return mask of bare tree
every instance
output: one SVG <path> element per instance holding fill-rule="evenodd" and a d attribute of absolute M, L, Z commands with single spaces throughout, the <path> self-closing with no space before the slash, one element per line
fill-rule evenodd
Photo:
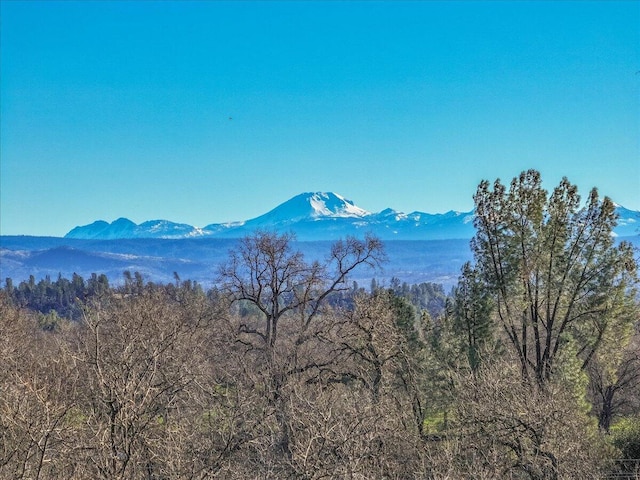
<path fill-rule="evenodd" d="M 261 329 L 246 325 L 242 326 L 242 332 L 255 335 L 262 339 L 265 348 L 271 351 L 276 343 L 280 319 L 287 313 L 297 313 L 300 327 L 305 331 L 318 314 L 323 303 L 331 293 L 346 289 L 348 275 L 359 266 L 378 267 L 385 258 L 383 246 L 379 239 L 368 235 L 363 241 L 352 237 L 336 242 L 332 247 L 328 260 L 322 264 L 318 260 L 307 264 L 300 251 L 294 251 L 292 243 L 295 237 L 291 234 L 279 235 L 272 232 L 259 231 L 241 239 L 238 247 L 230 252 L 230 261 L 220 268 L 221 288 L 233 302 L 248 302 L 262 313 L 264 323 Z"/>
<path fill-rule="evenodd" d="M 134 479 L 141 478 L 172 478 L 189 479 L 208 478 L 224 468 L 226 461 L 246 439 L 243 424 L 238 418 L 252 418 L 243 414 L 242 394 L 223 369 L 226 365 L 217 366 L 212 363 L 212 359 L 223 354 L 224 344 L 218 340 L 224 333 L 224 317 L 207 303 L 206 297 L 184 292 L 165 294 L 162 289 L 144 287 L 127 296 L 111 299 L 107 304 L 87 310 L 83 324 L 76 327 L 69 339 L 68 356 L 84 381 L 76 396 L 77 421 L 72 451 L 77 463 L 76 478 Z M 253 423 L 247 422 L 246 427 L 250 429 Z"/>
<path fill-rule="evenodd" d="M 11 306 L 5 297 L 4 292 L 0 292 L 0 328 L 3 332 L 0 338 L 0 477 L 5 478 L 27 478 L 32 479 L 62 477 L 68 477 L 70 463 L 61 461 L 67 446 L 65 441 L 73 427 L 67 420 L 75 405 L 73 400 L 77 374 L 63 358 L 58 332 L 42 332 L 37 325 L 35 315 Z"/>
<path fill-rule="evenodd" d="M 298 332 L 285 323 L 274 352 L 274 361 L 284 363 L 276 366 L 282 374 L 282 383 L 278 385 L 277 399 L 269 403 L 268 416 L 263 426 L 272 423 L 272 429 L 252 442 L 252 446 L 259 445 L 260 461 L 252 476 L 262 476 L 256 472 L 279 478 L 411 478 L 424 476 L 423 445 L 419 426 L 423 418 L 416 419 L 413 402 L 416 389 L 409 385 L 414 381 L 406 338 L 400 328 L 400 322 L 392 305 L 393 296 L 385 290 L 372 295 L 363 295 L 356 298 L 354 308 L 323 311 L 305 332 L 305 342 L 299 343 Z M 247 351 L 255 370 L 252 375 L 257 380 L 260 370 L 266 373 L 256 386 L 269 392 L 272 387 L 267 366 L 261 363 L 256 349 Z M 286 434 L 287 450 L 273 449 L 272 445 L 281 445 Z"/>
<path fill-rule="evenodd" d="M 316 334 L 311 327 L 331 294 L 347 288 L 348 275 L 361 266 L 378 267 L 385 257 L 382 243 L 377 238 L 369 236 L 362 240 L 351 237 L 333 244 L 329 255 L 325 262 L 306 262 L 301 252 L 293 250 L 293 235 L 259 231 L 241 240 L 238 247 L 230 252 L 229 262 L 220 268 L 221 289 L 233 304 L 243 304 L 255 308 L 257 315 L 246 315 L 238 327 L 239 341 L 264 360 L 260 370 L 265 376 L 264 388 L 273 411 L 276 437 L 272 443 L 281 456 L 290 462 L 293 454 L 291 447 L 293 431 L 290 403 L 290 383 L 299 375 L 315 366 L 315 362 L 304 361 L 301 365 L 299 353 Z M 288 332 L 284 340 L 280 340 L 279 333 L 283 319 L 287 319 L 285 327 Z M 283 476 L 292 474 L 291 469 L 278 473 Z"/>
<path fill-rule="evenodd" d="M 543 389 L 526 383 L 518 376 L 519 365 L 516 359 L 505 359 L 481 367 L 475 374 L 461 373 L 456 376 L 457 390 L 454 413 L 448 433 L 448 440 L 456 442 L 456 451 L 453 460 L 458 476 L 466 478 L 528 478 L 532 480 L 571 478 L 599 478 L 606 472 L 609 452 L 586 408 L 576 401 L 575 392 L 559 377 L 576 372 L 566 372 L 550 380 Z"/>

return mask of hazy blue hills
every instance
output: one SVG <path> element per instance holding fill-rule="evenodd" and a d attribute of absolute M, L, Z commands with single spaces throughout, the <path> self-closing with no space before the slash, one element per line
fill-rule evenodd
<path fill-rule="evenodd" d="M 163 282 L 174 281 L 174 271 L 183 279 L 192 279 L 206 286 L 214 285 L 219 265 L 226 261 L 229 252 L 238 239 L 210 238 L 184 239 L 153 239 L 143 238 L 133 239 L 89 240 L 48 237 L 2 236 L 0 240 L 0 278 L 12 277 L 14 283 L 28 279 L 31 274 L 38 280 L 48 275 L 55 280 L 59 274 L 70 278 L 75 272 L 86 278 L 93 273 L 105 273 L 112 283 L 122 282 L 124 270 L 140 272 L 146 280 Z M 352 278 L 367 287 L 372 277 L 387 283 L 393 276 L 409 283 L 434 282 L 450 287 L 455 284 L 460 268 L 464 262 L 471 259 L 468 239 L 451 240 L 411 241 L 387 241 L 385 245 L 389 260 L 380 271 L 358 270 Z M 329 252 L 332 241 L 325 240 L 310 242 L 295 242 L 295 248 L 300 249 L 308 260 L 323 260 Z"/>
<path fill-rule="evenodd" d="M 378 213 L 368 212 L 336 193 L 304 193 L 293 198 L 261 216 L 247 221 L 208 225 L 200 228 L 164 220 L 152 220 L 137 224 L 123 217 L 110 223 L 101 220 L 88 225 L 76 227 L 63 237 L 0 236 L 0 280 L 10 276 L 16 283 L 32 276 L 36 278 L 64 276 L 71 277 L 75 272 L 87 278 L 93 273 L 105 273 L 114 284 L 122 281 L 124 270 L 137 271 L 150 281 L 172 282 L 176 271 L 181 278 L 195 280 L 208 287 L 215 282 L 218 266 L 228 258 L 228 253 L 238 239 L 258 229 L 295 233 L 297 240 L 295 247 L 300 249 L 308 260 L 323 259 L 327 254 L 333 241 L 348 235 L 361 236 L 370 232 L 384 240 L 389 260 L 382 270 L 377 272 L 362 270 L 353 279 L 366 286 L 373 277 L 384 282 L 396 277 L 409 283 L 430 282 L 442 283 L 447 289 L 455 284 L 462 264 L 472 258 L 468 242 L 475 232 L 473 226 L 473 212 L 449 212 L 442 214 L 415 212 L 407 214 L 388 208 Z M 640 245 L 640 213 L 618 206 L 619 224 L 615 231 L 616 235 Z"/>

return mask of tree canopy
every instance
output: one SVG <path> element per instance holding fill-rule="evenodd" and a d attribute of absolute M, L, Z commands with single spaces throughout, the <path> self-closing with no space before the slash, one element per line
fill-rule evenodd
<path fill-rule="evenodd" d="M 588 366 L 597 351 L 628 338 L 637 315 L 634 288 L 637 282 L 637 268 L 632 246 L 625 242 L 616 243 L 612 232 L 617 220 L 614 204 L 609 197 L 600 198 L 595 187 L 589 194 L 583 207 L 576 186 L 564 178 L 551 194 L 543 189 L 540 173 L 530 169 L 513 179 L 508 189 L 497 179 L 491 187 L 488 181 L 481 182 L 474 197 L 476 212 L 475 225 L 477 232 L 471 243 L 483 287 L 491 294 L 496 319 L 519 358 L 523 376 L 544 384 L 554 372 L 558 355 L 565 346 L 573 342 L 583 368 Z"/>

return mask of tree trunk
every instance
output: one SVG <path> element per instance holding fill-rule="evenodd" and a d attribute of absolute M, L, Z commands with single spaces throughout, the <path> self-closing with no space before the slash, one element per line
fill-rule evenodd
<path fill-rule="evenodd" d="M 609 384 L 602 393 L 602 405 L 599 416 L 599 428 L 606 433 L 609 433 L 610 428 L 612 419 L 613 411 L 613 400 L 615 392 L 615 388 Z"/>

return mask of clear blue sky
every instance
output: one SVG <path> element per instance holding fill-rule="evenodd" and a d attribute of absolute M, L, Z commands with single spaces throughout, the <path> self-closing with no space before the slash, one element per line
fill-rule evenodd
<path fill-rule="evenodd" d="M 640 210 L 640 44 L 640 2 L 508 2 L 301 2 L 1 1 L 1 83 L 0 234 L 63 235 L 76 225 L 126 216 L 136 222 L 158 218 L 197 225 L 253 218 L 302 191 L 335 191 L 374 213 L 388 207 L 403 211 L 439 212 L 472 209 L 472 196 L 480 179 L 508 181 L 527 167 L 539 169 L 549 190 L 565 176 L 578 185 L 584 199 L 591 186 L 628 208 Z"/>

